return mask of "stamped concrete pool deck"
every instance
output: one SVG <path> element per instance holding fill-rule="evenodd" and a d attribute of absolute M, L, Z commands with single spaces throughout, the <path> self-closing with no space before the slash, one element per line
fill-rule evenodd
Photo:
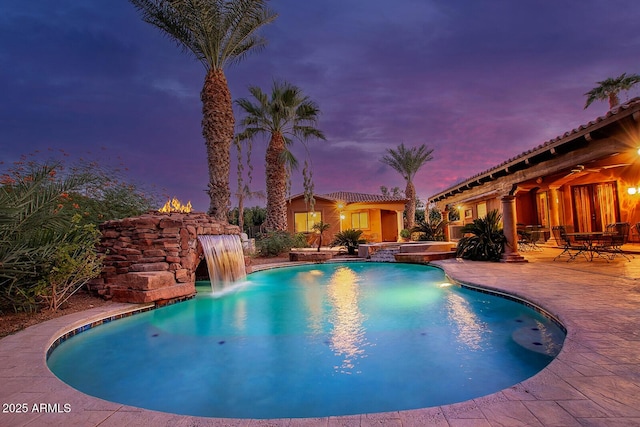
<path fill-rule="evenodd" d="M 472 262 L 453 259 L 435 262 L 454 280 L 508 293 L 525 299 L 543 308 L 558 318 L 568 330 L 566 341 L 560 354 L 548 367 L 533 377 L 500 392 L 461 403 L 408 411 L 310 419 L 254 420 L 199 418 L 145 410 L 106 401 L 83 394 L 57 379 L 45 365 L 46 352 L 52 342 L 63 333 L 96 319 L 131 309 L 131 304 L 113 304 L 45 322 L 0 340 L 0 426 L 302 426 L 601 426 L 640 426 L 640 254 L 630 262 L 620 257 L 610 262 L 600 259 L 589 262 L 583 259 L 567 262 L 563 260 L 552 261 L 559 250 L 548 248 L 541 252 L 523 253 L 530 262 L 519 264 Z M 17 413 L 18 406 L 26 411 Z"/>

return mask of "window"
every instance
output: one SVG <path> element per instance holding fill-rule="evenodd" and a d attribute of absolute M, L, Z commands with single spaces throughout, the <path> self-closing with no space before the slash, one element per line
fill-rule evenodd
<path fill-rule="evenodd" d="M 368 212 L 364 212 L 357 212 L 351 214 L 351 227 L 354 229 L 369 229 L 369 219 Z"/>
<path fill-rule="evenodd" d="M 487 215 L 487 206 L 486 202 L 482 202 L 477 204 L 477 218 L 485 218 Z"/>
<path fill-rule="evenodd" d="M 295 232 L 312 232 L 314 224 L 321 221 L 322 216 L 320 212 L 295 212 L 294 215 L 294 228 Z"/>

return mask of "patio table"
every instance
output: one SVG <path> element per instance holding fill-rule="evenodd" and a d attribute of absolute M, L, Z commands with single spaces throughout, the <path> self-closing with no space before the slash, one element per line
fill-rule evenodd
<path fill-rule="evenodd" d="M 579 252 L 578 254 L 582 252 L 586 253 L 586 257 L 588 261 L 592 261 L 595 255 L 605 258 L 609 262 L 607 257 L 602 256 L 601 249 L 605 246 L 604 244 L 611 233 L 607 232 L 577 232 L 573 233 L 566 233 L 567 236 L 572 237 L 578 242 L 582 243 L 584 249 Z"/>

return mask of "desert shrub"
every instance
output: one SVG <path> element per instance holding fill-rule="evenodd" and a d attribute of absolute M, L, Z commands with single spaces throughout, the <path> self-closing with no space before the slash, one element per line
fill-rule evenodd
<path fill-rule="evenodd" d="M 464 234 L 471 234 L 460 239 L 457 246 L 457 256 L 465 259 L 481 261 L 499 261 L 505 248 L 506 238 L 500 225 L 501 216 L 496 209 L 487 213 L 486 217 L 475 219 L 473 222 L 462 227 L 461 232 Z"/>
<path fill-rule="evenodd" d="M 430 209 L 428 217 L 417 221 L 416 225 L 411 231 L 418 234 L 419 238 L 418 239 L 422 241 L 444 241 L 444 228 L 447 226 L 448 222 L 443 220 L 441 214 L 435 209 Z"/>
<path fill-rule="evenodd" d="M 141 213 L 140 209 L 147 210 L 151 199 L 143 198 L 137 201 L 136 191 L 121 181 L 109 180 L 108 174 L 93 166 L 66 168 L 61 162 L 53 161 L 39 162 L 17 162 L 14 167 L 0 173 L 0 311 L 35 311 L 45 304 L 55 309 L 71 294 L 82 286 L 78 284 L 87 281 L 83 278 L 99 273 L 99 259 L 95 253 L 94 246 L 98 239 L 97 224 L 107 220 Z"/>
<path fill-rule="evenodd" d="M 304 234 L 300 233 L 292 234 L 285 231 L 275 231 L 262 234 L 256 239 L 256 247 L 259 255 L 267 257 L 272 257 L 288 251 L 295 247 L 308 247 Z"/>
<path fill-rule="evenodd" d="M 60 246 L 64 243 L 64 237 L 71 228 L 71 218 L 64 215 L 57 215 L 62 195 L 80 187 L 85 182 L 83 177 L 71 176 L 61 180 L 55 177 L 56 165 L 35 166 L 23 175 L 9 179 L 5 174 L 0 189 L 0 257 L 0 311 L 10 306 L 15 310 L 36 310 L 38 298 L 42 291 L 41 279 L 46 276 L 48 267 Z"/>
<path fill-rule="evenodd" d="M 63 304 L 75 293 L 91 280 L 99 275 L 102 267 L 102 257 L 94 250 L 100 239 L 100 233 L 94 224 L 78 225 L 81 216 L 77 215 L 73 220 L 72 228 L 61 238 L 62 242 L 54 254 L 49 260 L 45 275 L 40 279 L 38 297 L 39 301 L 52 310 L 57 310 Z"/>

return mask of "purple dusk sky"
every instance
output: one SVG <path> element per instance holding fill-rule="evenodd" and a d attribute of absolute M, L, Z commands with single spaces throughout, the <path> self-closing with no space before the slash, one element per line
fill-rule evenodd
<path fill-rule="evenodd" d="M 285 80 L 300 87 L 322 110 L 319 125 L 328 138 L 293 150 L 302 164 L 307 155 L 312 161 L 316 193 L 343 191 L 378 193 L 380 185 L 405 187 L 400 175 L 379 161 L 388 147 L 426 145 L 434 149 L 434 160 L 426 164 L 415 178 L 418 195 L 422 200 L 456 183 L 606 113 L 608 105 L 599 101 L 584 111 L 585 93 L 605 78 L 640 72 L 640 33 L 637 29 L 640 4 L 635 0 L 598 0 L 564 1 L 461 0 L 453 2 L 429 0 L 325 0 L 321 1 L 271 0 L 269 6 L 281 16 L 262 32 L 270 40 L 267 48 L 226 70 L 233 99 L 247 97 L 250 84 L 269 90 L 273 79 Z M 205 71 L 201 64 L 186 54 L 157 29 L 143 22 L 134 7 L 125 0 L 3 0 L 0 6 L 0 160 L 4 169 L 23 154 L 52 149 L 126 166 L 131 181 L 158 188 L 161 194 L 191 201 L 197 210 L 208 209 L 206 156 L 200 127 L 201 107 L 199 96 Z M 257 140 L 253 150 L 253 190 L 264 189 L 264 141 Z M 301 169 L 293 178 L 293 194 L 302 191 Z M 230 180 L 233 192 L 236 184 L 235 162 Z M 639 95 L 634 89 L 621 99 Z M 249 205 L 265 203 L 250 199 Z"/>

